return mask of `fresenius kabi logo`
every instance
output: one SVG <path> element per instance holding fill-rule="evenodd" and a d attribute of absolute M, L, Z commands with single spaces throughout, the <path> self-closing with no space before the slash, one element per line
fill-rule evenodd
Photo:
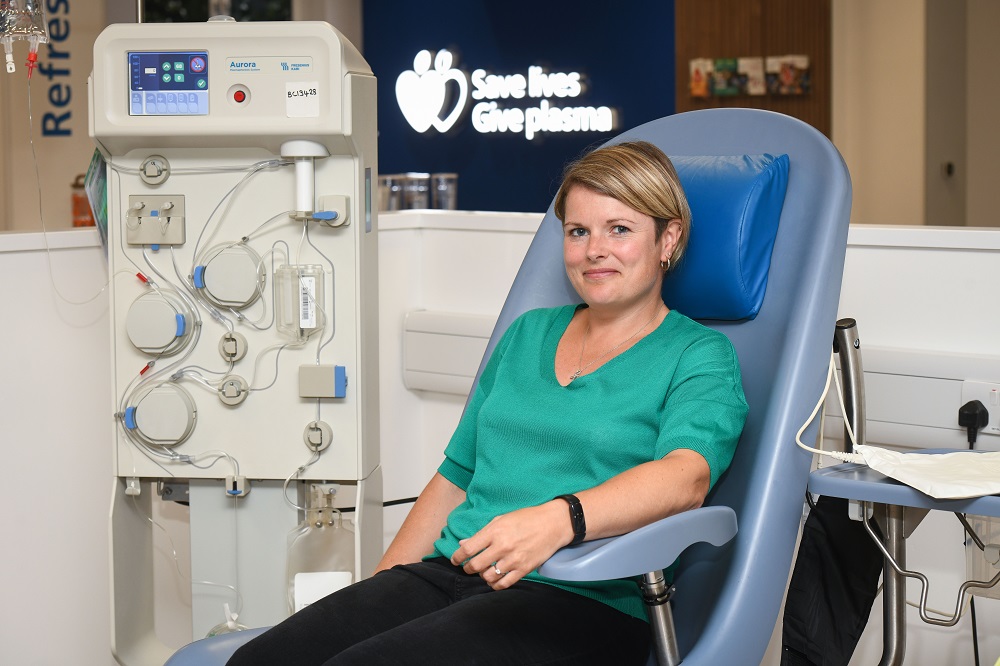
<path fill-rule="evenodd" d="M 470 77 L 463 71 L 455 67 L 453 53 L 441 49 L 434 57 L 429 50 L 422 50 L 415 56 L 413 70 L 404 71 L 397 79 L 395 88 L 397 101 L 405 119 L 417 131 L 423 133 L 433 128 L 442 133 L 451 129 L 464 113 L 470 100 L 478 100 L 471 109 L 472 127 L 480 133 L 508 132 L 523 133 L 529 141 L 542 132 L 564 132 L 611 131 L 617 128 L 616 112 L 608 107 L 579 106 L 575 107 L 553 105 L 549 100 L 553 98 L 578 98 L 585 90 L 580 72 L 547 72 L 540 66 L 530 66 L 526 75 L 519 73 L 505 75 L 491 74 L 483 69 L 475 69 Z M 527 107 L 515 106 L 506 100 L 523 100 L 538 103 Z"/>

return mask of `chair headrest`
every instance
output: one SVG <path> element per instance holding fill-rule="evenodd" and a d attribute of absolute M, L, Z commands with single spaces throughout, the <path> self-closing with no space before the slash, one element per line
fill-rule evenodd
<path fill-rule="evenodd" d="M 764 299 L 772 251 L 786 191 L 789 165 L 789 156 L 762 154 L 730 156 L 671 156 L 692 210 L 691 234 L 685 254 L 676 268 L 667 274 L 663 287 L 663 299 L 668 306 L 694 319 L 733 320 L 754 319 Z"/>

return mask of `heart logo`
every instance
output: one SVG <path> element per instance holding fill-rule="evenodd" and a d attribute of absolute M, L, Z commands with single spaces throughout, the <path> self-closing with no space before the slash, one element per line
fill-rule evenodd
<path fill-rule="evenodd" d="M 433 59 L 435 68 L 431 69 L 432 56 L 428 50 L 422 50 L 415 57 L 413 70 L 403 71 L 397 79 L 395 88 L 398 105 L 408 123 L 418 132 L 422 133 L 433 127 L 442 133 L 447 132 L 457 121 L 464 110 L 468 97 L 468 80 L 464 72 L 453 67 L 453 56 L 449 51 L 441 49 Z M 452 108 L 442 117 L 448 98 L 450 80 L 456 84 L 458 94 L 454 96 Z"/>

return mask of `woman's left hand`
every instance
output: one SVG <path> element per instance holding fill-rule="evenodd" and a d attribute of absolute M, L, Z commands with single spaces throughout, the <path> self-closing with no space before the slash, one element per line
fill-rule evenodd
<path fill-rule="evenodd" d="M 519 510 L 496 517 L 472 537 L 459 542 L 461 546 L 452 554 L 451 561 L 455 566 L 462 566 L 467 573 L 478 574 L 495 590 L 508 588 L 529 573 L 536 569 L 560 548 L 572 542 L 573 534 L 566 503 L 561 500 L 553 500 L 544 504 Z"/>

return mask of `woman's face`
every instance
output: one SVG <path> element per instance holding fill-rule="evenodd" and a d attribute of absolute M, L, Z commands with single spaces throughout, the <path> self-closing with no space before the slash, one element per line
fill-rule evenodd
<path fill-rule="evenodd" d="M 673 220 L 657 240 L 654 218 L 632 209 L 615 199 L 581 186 L 573 186 L 566 195 L 563 231 L 564 260 L 569 279 L 580 296 L 589 306 L 625 310 L 644 305 L 652 298 L 659 299 L 663 274 L 660 264 L 669 258 L 680 236 L 680 224 Z"/>

